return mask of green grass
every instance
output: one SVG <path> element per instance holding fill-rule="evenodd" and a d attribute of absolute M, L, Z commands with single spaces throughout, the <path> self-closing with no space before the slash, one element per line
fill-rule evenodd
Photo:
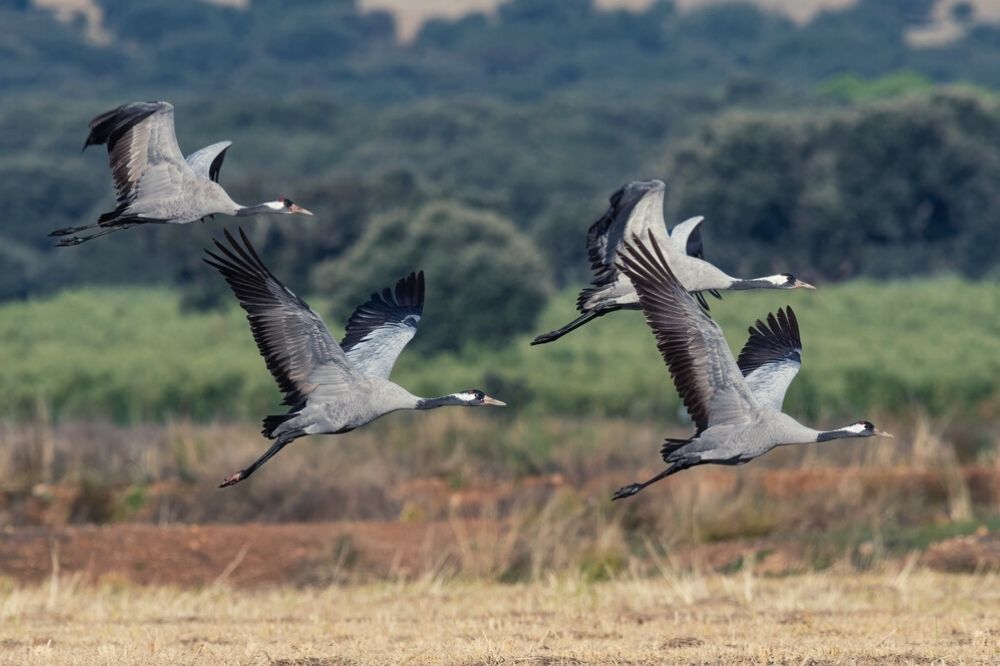
<path fill-rule="evenodd" d="M 0 305 L 0 385 L 7 417 L 31 418 L 43 408 L 56 417 L 109 417 L 121 422 L 175 416 L 255 418 L 275 408 L 280 398 L 255 348 L 241 312 L 181 314 L 176 294 L 166 289 L 92 288 L 62 293 L 42 300 Z M 798 314 L 804 342 L 803 370 L 789 392 L 786 409 L 802 418 L 856 418 L 918 408 L 937 415 L 973 414 L 992 419 L 1000 400 L 1000 285 L 943 278 L 882 284 L 860 281 L 808 291 L 733 294 L 710 305 L 735 351 L 744 343 L 748 324 L 781 305 L 792 304 Z M 435 395 L 471 387 L 483 389 L 511 403 L 513 409 L 539 413 L 660 417 L 678 412 L 678 399 L 640 313 L 620 312 L 606 316 L 552 344 L 530 348 L 528 334 L 499 349 L 467 347 L 460 353 L 427 358 L 404 353 L 393 378 L 418 394 Z M 564 292 L 555 296 L 536 327 L 540 333 L 573 318 L 574 293 Z"/>
<path fill-rule="evenodd" d="M 934 89 L 934 83 L 923 74 L 909 70 L 903 70 L 872 79 L 865 79 L 853 73 L 841 74 L 829 79 L 819 86 L 819 92 L 823 97 L 855 103 L 864 103 L 913 94 L 926 94 Z"/>

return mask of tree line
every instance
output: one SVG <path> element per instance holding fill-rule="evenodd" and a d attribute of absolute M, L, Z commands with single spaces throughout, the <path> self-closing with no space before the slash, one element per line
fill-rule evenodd
<path fill-rule="evenodd" d="M 739 3 L 683 13 L 665 1 L 639 13 L 597 11 L 589 1 L 512 0 L 495 16 L 428 22 L 411 45 L 396 44 L 391 15 L 361 12 L 353 1 L 252 2 L 247 11 L 187 0 L 137 3 L 99 0 L 112 43 L 87 42 L 82 25 L 62 24 L 29 3 L 0 0 L 0 19 L 9 27 L 0 77 L 7 93 L 0 112 L 0 300 L 27 298 L 82 284 L 170 284 L 182 289 L 184 305 L 197 310 L 230 302 L 224 284 L 200 262 L 201 249 L 235 221 L 221 219 L 180 229 L 134 229 L 79 248 L 54 250 L 46 232 L 90 220 L 114 205 L 105 156 L 98 149 L 78 154 L 89 117 L 130 98 L 167 97 L 177 105 L 177 136 L 187 153 L 214 140 L 233 139 L 220 179 L 237 201 L 248 203 L 288 196 L 319 214 L 309 219 L 258 218 L 244 225 L 275 271 L 296 291 L 323 295 L 322 306 L 343 317 L 362 297 L 417 267 L 427 270 L 432 300 L 455 309 L 447 331 L 425 337 L 446 348 L 466 337 L 489 344 L 530 328 L 551 292 L 586 281 L 585 230 L 603 212 L 611 192 L 630 179 L 662 178 L 668 182 L 668 220 L 704 214 L 707 255 L 733 275 L 785 271 L 819 282 L 861 277 L 892 278 L 947 272 L 977 278 L 998 276 L 997 236 L 1000 107 L 988 91 L 937 87 L 936 82 L 960 78 L 992 86 L 997 70 L 976 65 L 1000 44 L 983 25 L 948 47 L 914 50 L 905 41 L 904 29 L 926 20 L 934 2 L 860 2 L 847 10 L 823 14 L 804 26 Z"/>

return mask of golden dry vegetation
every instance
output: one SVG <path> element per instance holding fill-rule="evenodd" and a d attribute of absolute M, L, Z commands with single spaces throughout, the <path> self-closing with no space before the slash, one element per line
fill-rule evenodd
<path fill-rule="evenodd" d="M 1000 634 L 1000 582 L 996 575 L 946 575 L 917 570 L 906 566 L 862 575 L 830 574 L 758 579 L 748 572 L 729 576 L 692 574 L 668 569 L 655 579 L 625 579 L 593 584 L 559 578 L 520 585 L 443 581 L 430 577 L 414 582 L 318 588 L 282 588 L 248 591 L 218 586 L 192 591 L 108 583 L 95 588 L 64 583 L 6 590 L 0 597 L 0 663 L 35 664 L 403 664 L 658 664 L 663 663 L 854 664 L 995 663 Z"/>

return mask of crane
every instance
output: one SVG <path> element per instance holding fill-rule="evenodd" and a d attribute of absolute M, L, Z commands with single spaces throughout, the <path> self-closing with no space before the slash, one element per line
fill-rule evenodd
<path fill-rule="evenodd" d="M 425 288 L 423 271 L 412 273 L 396 282 L 394 289 L 384 288 L 358 307 L 349 318 L 343 340 L 338 345 L 317 313 L 283 284 L 266 267 L 241 228 L 242 245 L 226 230 L 227 246 L 215 240 L 219 254 L 206 249 L 206 262 L 221 273 L 243 307 L 259 350 L 290 407 L 287 413 L 264 417 L 262 434 L 275 442 L 261 457 L 245 468 L 227 477 L 220 487 L 226 487 L 242 481 L 293 440 L 312 434 L 344 434 L 397 410 L 426 410 L 446 406 L 507 406 L 477 388 L 433 398 L 418 397 L 388 379 L 397 357 L 415 334 L 422 315 Z"/>
<path fill-rule="evenodd" d="M 579 317 L 559 329 L 537 336 L 530 344 L 535 345 L 551 342 L 596 318 L 621 309 L 641 309 L 632 283 L 614 266 L 622 241 L 634 234 L 643 235 L 646 230 L 651 231 L 663 250 L 682 285 L 697 298 L 703 307 L 708 309 L 708 304 L 699 292 L 706 291 L 721 299 L 720 290 L 815 288 L 787 273 L 749 279 L 733 278 L 704 259 L 700 229 L 704 218 L 700 216 L 691 218 L 679 224 L 668 234 L 663 214 L 665 184 L 658 180 L 630 182 L 612 195 L 609 200 L 610 206 L 603 216 L 588 229 L 587 252 L 595 276 L 591 284 L 580 292 L 577 301 Z"/>
<path fill-rule="evenodd" d="M 174 107 L 165 101 L 126 103 L 96 117 L 90 123 L 90 132 L 84 144 L 84 150 L 91 145 L 107 145 L 110 166 L 115 184 L 117 205 L 114 210 L 100 215 L 96 223 L 54 230 L 48 235 L 60 237 L 57 246 L 73 246 L 139 224 L 185 224 L 218 214 L 241 216 L 264 214 L 313 214 L 285 197 L 252 206 L 244 206 L 233 201 L 217 181 L 229 142 L 225 141 L 209 145 L 184 159 L 178 144 L 174 127 Z M 100 231 L 82 237 L 75 234 L 95 228 Z"/>
<path fill-rule="evenodd" d="M 697 428 L 690 439 L 666 439 L 660 453 L 668 468 L 647 481 L 619 488 L 612 499 L 623 499 L 668 476 L 697 465 L 708 464 L 737 465 L 746 463 L 779 446 L 849 438 L 893 435 L 878 429 L 864 419 L 838 429 L 821 431 L 805 426 L 781 411 L 784 396 L 801 363 L 801 345 L 797 319 L 790 307 L 769 316 L 767 325 L 758 321 L 737 361 L 733 357 L 720 327 L 694 300 L 675 275 L 651 229 L 644 240 L 635 235 L 625 242 L 616 260 L 618 268 L 633 282 L 646 320 L 656 337 L 657 345 L 677 389 Z"/>

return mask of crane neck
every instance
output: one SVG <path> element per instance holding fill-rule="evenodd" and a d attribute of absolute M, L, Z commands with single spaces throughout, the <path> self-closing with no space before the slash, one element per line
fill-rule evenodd
<path fill-rule="evenodd" d="M 787 281 L 785 276 L 770 276 L 747 279 L 735 278 L 731 278 L 731 282 L 728 288 L 732 290 L 767 289 L 776 289 L 785 288 Z"/>
<path fill-rule="evenodd" d="M 849 426 L 837 429 L 817 432 L 815 441 L 822 442 L 846 438 L 853 438 L 866 436 L 856 430 L 852 430 Z"/>
<path fill-rule="evenodd" d="M 414 407 L 417 410 L 427 410 L 434 409 L 445 406 L 468 406 L 468 402 L 460 398 L 455 393 L 443 396 L 430 398 L 418 398 Z"/>
<path fill-rule="evenodd" d="M 252 216 L 260 214 L 273 214 L 285 212 L 285 207 L 282 202 L 272 201 L 250 206 L 244 206 L 237 204 L 237 208 L 235 214 L 237 216 Z"/>

